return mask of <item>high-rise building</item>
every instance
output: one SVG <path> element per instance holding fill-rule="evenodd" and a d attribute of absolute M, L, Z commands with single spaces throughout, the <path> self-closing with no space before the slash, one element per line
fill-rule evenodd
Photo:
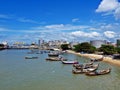
<path fill-rule="evenodd" d="M 120 39 L 117 39 L 117 47 L 120 47 Z"/>
<path fill-rule="evenodd" d="M 40 38 L 38 41 L 38 46 L 40 46 L 41 42 Z"/>
<path fill-rule="evenodd" d="M 38 42 L 38 46 L 40 46 L 44 45 L 45 41 L 43 39 L 39 39 Z"/>

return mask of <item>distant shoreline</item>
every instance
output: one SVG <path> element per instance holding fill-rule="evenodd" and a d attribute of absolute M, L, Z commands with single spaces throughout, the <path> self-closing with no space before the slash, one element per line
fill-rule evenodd
<path fill-rule="evenodd" d="M 70 53 L 84 57 L 89 58 L 93 58 L 98 59 L 102 57 L 103 57 L 103 55 L 91 54 L 85 54 L 77 53 L 71 50 L 67 50 L 68 53 Z M 110 64 L 115 65 L 120 67 L 120 60 L 113 59 L 110 57 L 104 57 L 103 60 L 103 62 L 109 63 Z"/>

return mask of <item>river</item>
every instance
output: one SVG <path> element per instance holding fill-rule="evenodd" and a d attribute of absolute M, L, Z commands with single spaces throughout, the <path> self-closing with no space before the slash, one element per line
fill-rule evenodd
<path fill-rule="evenodd" d="M 100 65 L 98 69 L 104 69 L 109 67 L 112 68 L 111 73 L 106 75 L 96 76 L 87 76 L 83 74 L 76 74 L 78 75 L 72 74 L 72 65 L 64 65 L 59 61 L 53 62 L 55 61 L 47 61 L 44 59 L 48 57 L 48 53 L 39 54 L 35 54 L 33 55 L 40 57 L 37 59 L 32 60 L 26 59 L 25 60 L 25 56 L 32 55 L 26 53 L 30 51 L 28 50 L 3 50 L 1 51 L 0 52 L 0 90 L 119 90 L 120 88 L 120 67 L 114 66 L 107 63 L 100 62 Z M 81 63 L 87 62 L 90 60 L 73 54 L 69 54 L 67 53 L 62 55 L 69 60 L 77 60 Z"/>

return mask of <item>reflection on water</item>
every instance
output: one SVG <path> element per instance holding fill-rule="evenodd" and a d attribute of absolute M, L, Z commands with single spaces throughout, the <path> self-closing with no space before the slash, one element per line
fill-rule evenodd
<path fill-rule="evenodd" d="M 106 63 L 100 62 L 100 65 L 99 69 L 103 69 L 109 67 L 113 68 L 112 69 L 112 71 L 110 74 L 101 76 L 89 77 L 91 76 L 86 76 L 83 74 L 76 75 L 72 74 L 72 66 L 70 65 L 64 65 L 60 62 L 54 62 L 46 61 L 45 59 L 47 56 L 48 58 L 47 53 L 39 54 L 34 54 L 40 58 L 33 60 L 28 60 L 24 58 L 24 57 L 28 55 L 27 52 L 29 52 L 29 50 L 3 50 L 5 51 L 0 51 L 0 90 L 89 90 L 119 90 L 120 86 L 120 68 L 115 66 L 110 65 Z M 87 62 L 90 60 L 85 58 L 71 54 L 66 54 L 62 55 L 66 58 L 67 58 L 70 60 L 77 60 L 81 63 Z"/>

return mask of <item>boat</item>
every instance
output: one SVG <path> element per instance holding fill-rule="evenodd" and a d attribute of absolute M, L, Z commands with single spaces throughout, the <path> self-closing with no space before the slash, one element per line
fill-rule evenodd
<path fill-rule="evenodd" d="M 38 57 L 34 56 L 33 57 L 27 56 L 26 55 L 25 59 L 38 59 Z"/>
<path fill-rule="evenodd" d="M 61 61 L 61 59 L 57 57 L 49 57 L 47 58 L 46 59 L 46 60 L 53 61 Z"/>
<path fill-rule="evenodd" d="M 99 65 L 100 64 L 92 64 L 88 65 L 84 65 L 76 67 L 74 68 L 79 69 L 84 69 L 93 68 L 97 69 Z"/>
<path fill-rule="evenodd" d="M 67 61 L 61 60 L 63 64 L 78 64 L 80 62 L 76 61 Z"/>
<path fill-rule="evenodd" d="M 72 69 L 72 73 L 75 74 L 82 74 L 87 72 L 91 72 L 97 70 L 94 68 L 88 68 L 86 69 Z"/>
<path fill-rule="evenodd" d="M 36 54 L 43 54 L 43 52 L 41 50 L 40 52 L 36 52 Z"/>
<path fill-rule="evenodd" d="M 91 76 L 95 76 L 108 74 L 111 72 L 111 68 L 107 68 L 109 69 L 99 70 L 92 72 L 86 72 L 86 75 Z"/>
<path fill-rule="evenodd" d="M 72 73 L 75 74 L 83 74 L 84 72 L 84 71 L 76 69 L 72 69 Z"/>
<path fill-rule="evenodd" d="M 93 72 L 94 71 L 98 68 L 98 64 L 97 64 L 92 67 L 86 68 L 74 69 L 73 68 L 72 73 L 76 74 L 80 74 L 88 72 Z"/>
<path fill-rule="evenodd" d="M 73 64 L 73 67 L 85 67 L 86 65 L 86 67 L 94 64 L 92 63 L 94 62 L 92 62 L 88 63 L 78 64 Z"/>
<path fill-rule="evenodd" d="M 61 61 L 67 61 L 68 59 L 61 57 L 63 58 L 60 58 Z"/>
<path fill-rule="evenodd" d="M 60 55 L 57 53 L 49 53 L 48 56 L 51 57 L 58 57 Z"/>
<path fill-rule="evenodd" d="M 66 61 L 67 61 L 67 59 L 62 57 L 50 57 L 46 58 L 46 60 L 53 61 L 63 61 L 61 60 Z"/>

